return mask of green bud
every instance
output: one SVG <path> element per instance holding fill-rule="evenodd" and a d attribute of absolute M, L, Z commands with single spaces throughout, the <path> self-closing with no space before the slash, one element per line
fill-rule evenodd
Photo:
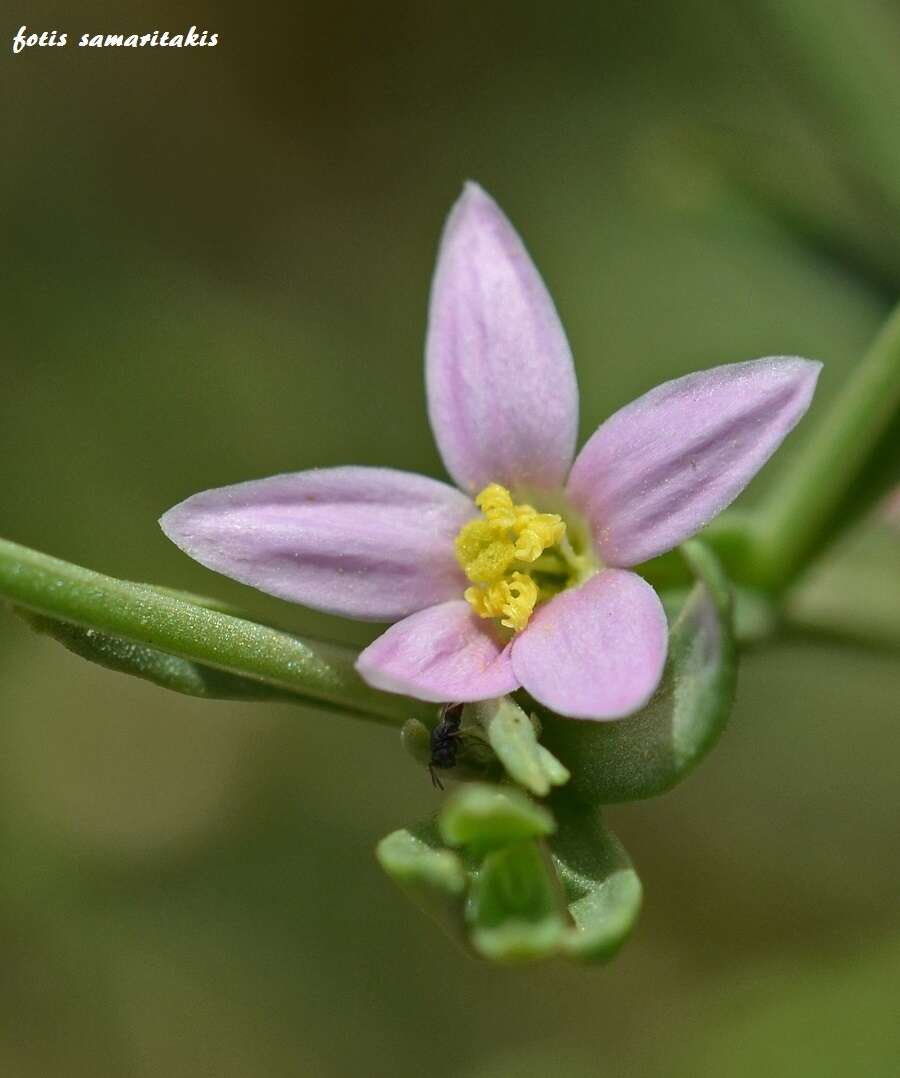
<path fill-rule="evenodd" d="M 490 744 L 511 779 L 535 795 L 545 797 L 554 785 L 561 785 L 569 780 L 569 772 L 551 753 L 538 742 L 539 726 L 536 719 L 529 717 L 509 696 L 474 704 L 476 717 L 485 730 Z"/>
<path fill-rule="evenodd" d="M 447 798 L 438 817 L 439 831 L 445 842 L 452 847 L 462 846 L 474 853 L 480 853 L 529 838 L 549 835 L 556 827 L 549 811 L 533 802 L 523 793 L 513 788 L 503 788 L 482 784 L 471 783 L 462 786 Z"/>

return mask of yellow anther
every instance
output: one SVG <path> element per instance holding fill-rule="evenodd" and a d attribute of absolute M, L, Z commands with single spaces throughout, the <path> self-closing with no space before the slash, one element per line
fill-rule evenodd
<path fill-rule="evenodd" d="M 476 558 L 472 559 L 466 567 L 466 573 L 470 580 L 477 583 L 491 583 L 502 579 L 516 557 L 515 548 L 511 542 L 499 539 L 486 544 Z"/>
<path fill-rule="evenodd" d="M 527 564 L 535 562 L 544 551 L 560 542 L 567 528 L 558 515 L 541 513 L 528 504 L 514 505 L 510 492 L 494 482 L 481 491 L 475 500 L 485 516 L 463 526 L 454 542 L 457 558 L 468 578 L 475 586 L 467 589 L 464 596 L 479 616 L 486 618 L 501 618 L 501 624 L 516 631 L 524 628 L 540 596 L 539 586 L 528 573 L 514 567 L 515 562 Z"/>
<path fill-rule="evenodd" d="M 539 514 L 535 513 L 519 532 L 515 545 L 515 554 L 517 559 L 529 562 L 535 561 L 545 550 L 561 541 L 566 529 L 560 517 L 554 514 Z"/>
<path fill-rule="evenodd" d="M 512 573 L 509 579 L 500 580 L 484 588 L 474 586 L 467 589 L 463 595 L 481 618 L 501 618 L 501 624 L 516 631 L 523 629 L 527 623 L 539 597 L 539 589 L 533 579 L 525 573 L 516 571 Z"/>
<path fill-rule="evenodd" d="M 470 604 L 478 615 L 483 618 L 490 618 L 502 616 L 503 591 L 498 595 L 494 589 L 498 586 L 492 585 L 486 588 L 474 586 L 467 588 L 463 596 Z M 497 582 L 502 586 L 503 582 Z"/>
<path fill-rule="evenodd" d="M 498 534 L 498 529 L 489 521 L 482 519 L 475 519 L 463 526 L 457 536 L 455 542 L 455 548 L 457 559 L 463 567 L 478 557 L 484 547 L 495 540 Z"/>
<path fill-rule="evenodd" d="M 501 579 L 515 558 L 515 545 L 508 537 L 504 528 L 488 520 L 477 519 L 463 526 L 455 541 L 455 549 L 458 561 L 472 582 L 488 584 Z"/>
<path fill-rule="evenodd" d="M 483 489 L 475 499 L 476 504 L 482 511 L 487 520 L 494 524 L 507 528 L 512 526 L 516 518 L 516 508 L 513 503 L 509 490 L 493 482 Z"/>
<path fill-rule="evenodd" d="M 504 581 L 507 591 L 507 597 L 503 607 L 503 612 L 506 616 L 501 620 L 501 624 L 516 631 L 524 629 L 532 613 L 539 596 L 539 589 L 534 580 L 526 574 L 521 572 L 514 572 L 508 583 Z"/>

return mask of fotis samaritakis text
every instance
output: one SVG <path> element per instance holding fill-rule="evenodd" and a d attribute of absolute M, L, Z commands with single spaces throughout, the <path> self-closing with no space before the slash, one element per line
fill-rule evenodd
<path fill-rule="evenodd" d="M 12 52 L 17 55 L 32 49 L 45 49 L 74 47 L 92 49 L 122 48 L 133 49 L 160 48 L 181 49 L 214 48 L 219 44 L 219 34 L 193 25 L 185 30 L 172 31 L 155 29 L 137 33 L 97 33 L 88 31 L 77 35 L 52 29 L 37 30 L 22 24 L 12 38 Z"/>

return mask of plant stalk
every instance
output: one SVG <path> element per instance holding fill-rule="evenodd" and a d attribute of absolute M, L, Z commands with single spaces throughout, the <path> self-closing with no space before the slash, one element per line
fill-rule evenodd
<path fill-rule="evenodd" d="M 889 469 L 875 477 L 876 466 L 890 460 L 897 446 L 884 444 L 895 437 L 900 413 L 900 309 L 898 305 L 828 411 L 819 417 L 809 438 L 754 523 L 753 559 L 756 563 L 753 582 L 777 593 L 789 586 L 818 552 L 891 484 Z"/>

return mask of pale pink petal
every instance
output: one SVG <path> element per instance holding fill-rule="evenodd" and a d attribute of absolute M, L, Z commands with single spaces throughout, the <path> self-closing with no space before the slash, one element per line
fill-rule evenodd
<path fill-rule="evenodd" d="M 468 182 L 445 226 L 432 288 L 426 355 L 426 375 L 430 420 L 446 468 L 462 489 L 473 494 L 491 482 L 517 486 L 555 487 L 563 484 L 574 454 L 578 417 L 578 393 L 570 350 L 554 305 L 520 238 L 494 201 L 478 185 Z"/>
<path fill-rule="evenodd" d="M 339 467 L 276 476 L 198 493 L 167 512 L 160 521 L 165 534 L 190 556 L 210 568 L 273 595 L 320 610 L 366 620 L 391 621 L 461 594 L 467 584 L 454 556 L 453 540 L 461 525 L 476 512 L 470 500 L 449 485 L 421 476 L 383 468 Z"/>
<path fill-rule="evenodd" d="M 509 646 L 498 640 L 491 623 L 477 617 L 467 602 L 461 599 L 442 604 L 412 615 L 390 628 L 361 653 L 357 661 L 357 670 L 368 683 L 377 688 L 434 702 L 463 702 L 497 697 L 516 690 L 519 686 L 509 661 Z"/>
<path fill-rule="evenodd" d="M 512 667 L 521 684 L 536 700 L 561 715 L 576 718 L 606 720 L 621 718 L 645 706 L 657 687 L 664 667 L 667 648 L 667 625 L 661 602 L 649 584 L 632 571 L 605 568 L 580 586 L 561 593 L 536 610 L 525 630 L 512 643 Z"/>
<path fill-rule="evenodd" d="M 583 448 L 572 469 L 567 489 L 574 505 L 584 513 L 591 524 L 596 549 L 606 565 L 631 566 L 669 550 L 699 531 L 740 493 L 808 409 L 822 364 L 807 359 L 775 357 L 714 368 L 662 384 L 617 412 L 601 426 Z"/>

